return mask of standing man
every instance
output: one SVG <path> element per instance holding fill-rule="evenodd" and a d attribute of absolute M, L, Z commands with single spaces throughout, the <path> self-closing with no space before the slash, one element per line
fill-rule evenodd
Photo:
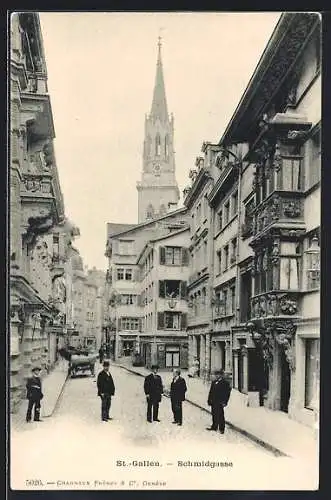
<path fill-rule="evenodd" d="M 208 405 L 211 406 L 212 416 L 212 426 L 206 430 L 212 431 L 212 430 L 216 431 L 219 429 L 220 433 L 224 435 L 225 425 L 224 412 L 224 408 L 227 404 L 230 396 L 231 391 L 231 387 L 228 381 L 224 377 L 224 370 L 215 371 L 215 379 L 212 383 L 210 389 L 208 397 Z"/>
<path fill-rule="evenodd" d="M 152 365 L 152 373 L 145 377 L 144 386 L 144 391 L 146 395 L 147 405 L 147 421 L 151 423 L 153 418 L 153 421 L 160 422 L 158 416 L 159 404 L 161 400 L 163 392 L 163 385 L 161 377 L 157 374 L 158 369 L 158 365 Z"/>
<path fill-rule="evenodd" d="M 31 421 L 33 406 L 34 408 L 34 421 L 41 422 L 40 417 L 40 410 L 41 406 L 40 402 L 43 398 L 40 375 L 41 371 L 41 367 L 34 367 L 32 370 L 32 376 L 28 378 L 26 385 L 27 392 L 28 406 L 26 417 L 26 423 Z"/>
<path fill-rule="evenodd" d="M 173 371 L 173 382 L 172 380 L 170 391 L 171 405 L 174 418 L 173 424 L 177 424 L 181 426 L 182 424 L 182 403 L 185 399 L 185 394 L 187 390 L 185 379 L 180 376 L 181 372 L 178 368 Z"/>
<path fill-rule="evenodd" d="M 101 419 L 104 423 L 110 420 L 109 412 L 111 404 L 111 398 L 115 393 L 115 388 L 112 376 L 109 371 L 109 362 L 104 360 L 103 365 L 103 369 L 98 375 L 97 382 L 98 394 L 101 398 Z"/>
<path fill-rule="evenodd" d="M 104 357 L 104 349 L 102 345 L 101 344 L 99 351 L 99 358 L 100 364 L 102 364 Z"/>

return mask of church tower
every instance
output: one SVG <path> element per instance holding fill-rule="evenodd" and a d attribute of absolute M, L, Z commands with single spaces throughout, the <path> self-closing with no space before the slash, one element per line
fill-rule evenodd
<path fill-rule="evenodd" d="M 143 151 L 143 169 L 141 181 L 137 183 L 138 197 L 138 223 L 143 222 L 164 215 L 168 212 L 177 208 L 179 197 L 179 191 L 175 175 L 174 140 L 174 120 L 172 114 L 170 118 L 168 114 L 161 55 L 161 42 L 159 37 L 157 63 L 155 83 L 151 111 L 149 115 L 145 117 L 145 135 Z"/>

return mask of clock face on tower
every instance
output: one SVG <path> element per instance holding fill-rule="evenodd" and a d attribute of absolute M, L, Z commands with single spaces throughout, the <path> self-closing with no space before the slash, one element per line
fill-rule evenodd
<path fill-rule="evenodd" d="M 159 176 L 160 174 L 160 172 L 161 168 L 159 163 L 154 163 L 153 166 L 153 171 L 154 175 Z"/>

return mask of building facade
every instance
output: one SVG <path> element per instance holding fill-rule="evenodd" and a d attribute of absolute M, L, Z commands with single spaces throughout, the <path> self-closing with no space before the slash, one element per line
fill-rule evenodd
<path fill-rule="evenodd" d="M 140 273 L 140 304 L 142 310 L 140 340 L 137 348 L 143 359 L 145 366 L 150 367 L 155 363 L 161 368 L 171 369 L 177 367 L 188 369 L 187 313 L 188 309 L 187 290 L 187 282 L 189 270 L 189 261 L 188 244 L 189 230 L 187 226 L 178 230 L 151 240 L 146 244 L 137 261 Z"/>
<path fill-rule="evenodd" d="M 63 200 L 59 181 L 53 141 L 55 135 L 50 98 L 47 89 L 47 71 L 39 18 L 37 13 L 11 14 L 10 31 L 11 40 L 10 51 L 10 100 L 9 129 L 10 151 L 9 163 L 10 181 L 10 336 L 10 378 L 11 410 L 14 411 L 25 392 L 25 382 L 35 364 L 48 371 L 57 358 L 57 347 L 65 335 L 66 329 L 65 311 L 67 298 L 64 274 L 68 248 L 77 232 L 65 217 Z"/>
<path fill-rule="evenodd" d="M 137 182 L 138 198 L 138 222 L 140 223 L 150 219 L 161 217 L 171 210 L 176 209 L 179 199 L 179 191 L 176 179 L 175 172 L 174 137 L 174 118 L 169 116 L 168 112 L 164 81 L 161 54 L 161 44 L 159 41 L 156 75 L 151 111 L 149 115 L 145 117 L 145 134 L 143 150 L 143 169 L 141 181 Z"/>
<path fill-rule="evenodd" d="M 309 13 L 287 13 L 282 15 L 241 100 L 219 144 L 221 154 L 216 155 L 215 164 L 218 171 L 210 181 L 211 188 L 207 195 L 211 211 L 208 230 L 214 236 L 210 239 L 212 256 L 207 273 L 212 276 L 211 327 L 204 335 L 203 350 L 210 355 L 207 362 L 200 358 L 200 362 L 211 369 L 222 367 L 231 372 L 233 386 L 246 396 L 249 405 L 264 405 L 268 408 L 287 412 L 289 416 L 309 425 L 314 423 L 318 410 L 319 388 L 319 332 L 320 170 L 321 85 L 320 76 L 320 20 L 318 15 Z M 193 198 L 199 204 L 207 189 L 200 173 L 187 194 L 185 202 L 193 213 L 197 210 Z M 206 327 L 208 322 L 201 313 L 200 318 Z M 204 347 L 210 343 L 210 351 Z"/>
<path fill-rule="evenodd" d="M 184 228 L 187 224 L 187 210 L 183 208 L 172 212 L 162 218 L 156 219 L 137 225 L 108 224 L 107 228 L 108 234 L 106 252 L 109 261 L 109 265 L 107 273 L 105 294 L 108 299 L 107 310 L 104 314 L 106 321 L 104 328 L 105 337 L 108 343 L 110 354 L 116 359 L 120 356 L 129 356 L 134 352 L 139 334 L 143 332 L 148 323 L 143 323 L 144 309 L 141 302 L 142 286 L 140 275 L 140 267 L 138 259 L 145 246 L 148 242 Z"/>

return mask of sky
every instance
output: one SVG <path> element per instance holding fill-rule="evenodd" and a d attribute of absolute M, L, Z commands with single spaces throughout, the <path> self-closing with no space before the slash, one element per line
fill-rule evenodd
<path fill-rule="evenodd" d="M 141 178 L 145 114 L 150 112 L 156 69 L 158 36 L 162 36 L 162 57 L 168 108 L 174 114 L 175 134 L 176 176 L 180 191 L 188 184 L 188 173 L 200 151 L 203 141 L 218 142 L 231 118 L 279 18 L 281 13 L 105 13 L 93 12 L 73 13 L 40 13 L 48 77 L 48 85 L 52 106 L 56 137 L 54 141 L 56 158 L 67 217 L 79 227 L 81 235 L 74 243 L 81 253 L 85 265 L 105 270 L 107 266 L 105 251 L 107 222 L 122 223 L 138 223 L 136 182 Z"/>

